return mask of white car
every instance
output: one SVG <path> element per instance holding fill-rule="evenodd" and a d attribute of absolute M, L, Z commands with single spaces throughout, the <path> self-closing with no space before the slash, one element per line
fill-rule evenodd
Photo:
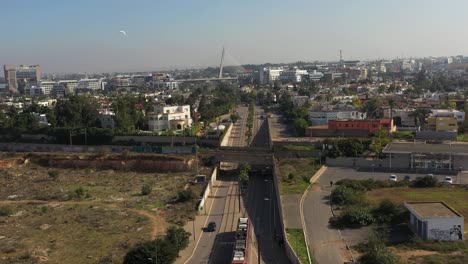
<path fill-rule="evenodd" d="M 388 180 L 391 181 L 395 182 L 398 181 L 397 175 L 391 174 L 393 175 L 390 175 Z"/>
<path fill-rule="evenodd" d="M 448 184 L 452 184 L 453 182 L 453 181 L 452 177 L 447 176 L 447 177 L 444 178 L 444 183 Z"/>

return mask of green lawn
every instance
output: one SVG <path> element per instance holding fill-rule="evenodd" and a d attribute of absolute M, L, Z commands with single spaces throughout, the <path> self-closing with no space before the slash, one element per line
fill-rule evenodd
<path fill-rule="evenodd" d="M 302 264 L 310 263 L 308 261 L 307 247 L 305 241 L 303 230 L 304 229 L 286 229 L 287 234 L 287 238 L 289 242 Z"/>
<path fill-rule="evenodd" d="M 303 158 L 301 159 L 283 159 L 278 162 L 278 180 L 279 184 L 280 194 L 302 194 L 306 190 L 309 185 L 309 181 L 311 177 L 315 174 L 318 169 L 318 165 L 313 158 Z M 293 179 L 289 178 L 290 173 L 294 175 Z"/>
<path fill-rule="evenodd" d="M 367 193 L 370 202 L 376 203 L 383 199 L 388 199 L 395 203 L 402 203 L 406 201 L 443 201 L 461 214 L 465 216 L 465 231 L 468 231 L 468 190 L 463 188 L 443 186 L 444 187 L 426 188 L 415 188 L 401 187 L 377 189 Z"/>
<path fill-rule="evenodd" d="M 460 134 L 457 136 L 457 140 L 459 141 L 468 142 L 468 133 L 464 133 L 466 134 Z"/>
<path fill-rule="evenodd" d="M 296 145 L 287 145 L 283 146 L 284 149 L 291 150 L 300 150 L 298 151 L 302 150 L 307 151 L 314 150 L 315 148 L 316 147 L 312 146 Z"/>

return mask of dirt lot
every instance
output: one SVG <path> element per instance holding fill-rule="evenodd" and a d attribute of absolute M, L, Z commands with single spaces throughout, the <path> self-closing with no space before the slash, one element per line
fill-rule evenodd
<path fill-rule="evenodd" d="M 130 246 L 140 241 L 147 240 L 163 234 L 167 226 L 171 223 L 182 222 L 195 213 L 194 202 L 176 203 L 178 192 L 190 188 L 197 197 L 204 186 L 190 184 L 194 178 L 194 171 L 171 173 L 141 173 L 129 171 L 57 168 L 39 165 L 32 160 L 24 162 L 24 158 L 16 156 L 1 160 L 0 165 L 0 209 L 7 208 L 8 216 L 0 214 L 0 263 L 34 263 L 38 262 L 53 263 L 121 263 L 123 256 Z M 148 195 L 141 195 L 142 185 L 150 185 L 152 190 Z M 203 168 L 202 173 L 209 174 L 209 169 Z"/>

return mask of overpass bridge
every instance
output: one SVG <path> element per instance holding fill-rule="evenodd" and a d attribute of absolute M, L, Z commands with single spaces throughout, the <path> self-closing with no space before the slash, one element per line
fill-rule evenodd
<path fill-rule="evenodd" d="M 178 82 L 198 82 L 217 81 L 237 81 L 237 77 L 225 77 L 221 78 L 205 78 L 187 79 L 178 79 L 174 81 Z"/>

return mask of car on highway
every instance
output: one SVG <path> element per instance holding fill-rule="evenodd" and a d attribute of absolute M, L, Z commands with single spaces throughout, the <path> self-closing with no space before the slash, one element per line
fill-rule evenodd
<path fill-rule="evenodd" d="M 393 174 L 391 175 L 390 175 L 388 180 L 391 181 L 395 182 L 399 180 L 398 179 L 397 175 Z"/>
<path fill-rule="evenodd" d="M 444 178 L 444 183 L 447 184 L 452 184 L 453 182 L 453 181 L 452 177 L 447 176 L 447 177 Z"/>
<path fill-rule="evenodd" d="M 411 176 L 409 175 L 405 175 L 404 177 L 404 181 L 411 181 Z"/>
<path fill-rule="evenodd" d="M 207 226 L 207 227 L 204 228 L 204 231 L 207 232 L 212 232 L 216 231 L 216 223 L 214 222 L 209 222 Z"/>

